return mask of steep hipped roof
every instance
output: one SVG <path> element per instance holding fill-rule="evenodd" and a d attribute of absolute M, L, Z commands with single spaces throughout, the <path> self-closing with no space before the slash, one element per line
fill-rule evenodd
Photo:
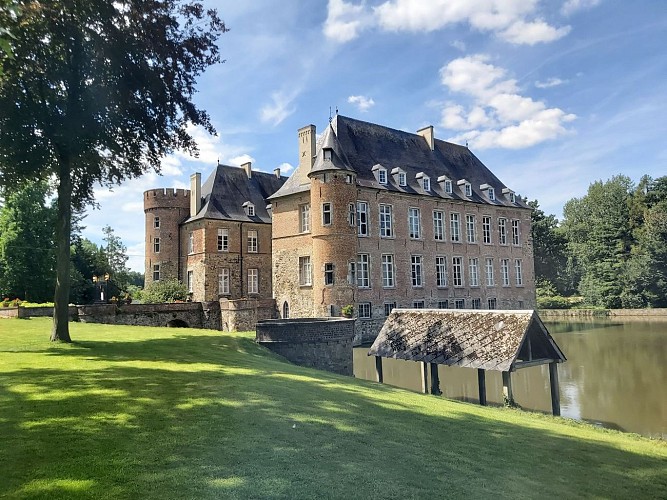
<path fill-rule="evenodd" d="M 312 168 L 310 174 L 321 172 L 338 171 L 342 171 L 355 172 L 348 160 L 344 150 L 338 140 L 332 123 L 327 128 L 323 135 L 319 145 L 319 150 Z M 328 149 L 331 153 L 330 159 L 325 159 L 324 151 Z"/>
<path fill-rule="evenodd" d="M 202 185 L 202 209 L 193 217 L 189 218 L 186 222 L 202 219 L 211 219 L 271 223 L 271 218 L 266 208 L 268 203 L 267 198 L 278 190 L 286 181 L 287 177 L 256 171 L 252 172 L 250 179 L 243 168 L 222 165 L 218 165 L 214 171 Z M 247 201 L 255 205 L 255 216 L 247 216 L 243 206 Z"/>
<path fill-rule="evenodd" d="M 523 364 L 536 364 L 540 362 L 565 361 L 565 357 L 542 323 L 535 311 L 462 310 L 394 309 L 390 315 L 369 351 L 368 355 L 464 367 L 501 371 L 513 371 Z"/>
<path fill-rule="evenodd" d="M 496 200 L 491 201 L 480 191 L 480 185 L 486 184 L 499 194 L 508 188 L 466 147 L 435 139 L 433 151 L 423 136 L 342 116 L 336 115 L 317 147 L 316 166 L 323 163 L 322 143 L 331 133 L 338 152 L 337 156 L 346 160 L 337 168 L 346 170 L 350 168 L 357 173 L 357 184 L 382 190 L 417 194 L 447 199 L 462 200 L 501 206 L 529 208 L 518 196 L 513 204 L 504 196 L 496 196 Z M 311 170 L 307 164 L 297 168 L 288 181 L 272 198 L 277 198 L 310 189 L 307 177 Z M 397 167 L 407 173 L 407 186 L 399 186 L 397 178 L 388 174 L 388 184 L 379 184 L 370 169 L 379 163 L 390 172 Z M 454 189 L 452 194 L 447 194 L 437 180 L 442 175 L 453 181 Z M 431 191 L 423 191 L 416 176 L 420 172 L 431 178 Z M 471 184 L 473 193 L 471 197 L 466 197 L 462 187 L 456 184 L 459 179 L 465 179 Z"/>

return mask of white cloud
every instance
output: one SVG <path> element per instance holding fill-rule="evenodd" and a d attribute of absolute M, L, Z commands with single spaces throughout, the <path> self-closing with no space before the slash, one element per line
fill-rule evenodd
<path fill-rule="evenodd" d="M 549 25 L 544 20 L 539 20 L 531 22 L 526 22 L 522 20 L 518 20 L 505 30 L 499 33 L 500 38 L 514 44 L 520 44 L 533 45 L 537 43 L 543 43 L 555 41 L 565 36 L 570 32 L 571 28 L 567 26 L 559 28 L 555 28 Z"/>
<path fill-rule="evenodd" d="M 561 9 L 561 14 L 568 16 L 578 11 L 592 8 L 600 4 L 600 0 L 567 0 L 563 5 Z"/>
<path fill-rule="evenodd" d="M 463 41 L 457 40 L 456 40 L 452 42 L 451 41 L 450 45 L 460 51 L 463 52 L 466 50 L 466 45 Z"/>
<path fill-rule="evenodd" d="M 568 83 L 568 80 L 561 80 L 563 79 L 553 77 L 543 82 L 539 81 L 535 81 L 535 87 L 540 88 L 549 88 L 554 87 Z"/>
<path fill-rule="evenodd" d="M 326 37 L 339 43 L 344 43 L 352 40 L 358 36 L 359 32 L 365 28 L 370 22 L 369 14 L 363 4 L 357 5 L 340 0 L 329 0 L 327 8 L 327 18 L 325 22 L 323 30 Z"/>
<path fill-rule="evenodd" d="M 370 108 L 374 106 L 375 104 L 374 100 L 365 96 L 359 95 L 354 96 L 349 96 L 347 100 L 348 103 L 355 104 L 360 112 L 367 112 Z"/>
<path fill-rule="evenodd" d="M 232 166 L 236 166 L 240 167 L 242 165 L 246 163 L 255 163 L 255 159 L 251 156 L 247 154 L 243 154 L 241 155 L 226 159 L 225 162 Z"/>
<path fill-rule="evenodd" d="M 291 105 L 297 94 L 296 91 L 289 95 L 282 92 L 273 92 L 271 96 L 272 102 L 273 103 L 263 106 L 260 113 L 260 118 L 263 123 L 268 123 L 274 126 L 278 125 L 289 116 L 296 111 L 296 107 Z"/>
<path fill-rule="evenodd" d="M 468 95 L 473 101 L 468 110 L 463 105 L 448 103 L 443 107 L 441 125 L 452 130 L 464 131 L 450 140 L 461 143 L 466 141 L 475 147 L 482 149 L 495 147 L 513 149 L 526 148 L 568 133 L 565 125 L 577 117 L 556 108 L 548 108 L 544 102 L 520 95 L 516 80 L 509 78 L 505 69 L 492 65 L 486 55 L 473 55 L 451 61 L 440 70 L 442 83 L 451 91 Z"/>
<path fill-rule="evenodd" d="M 285 162 L 280 164 L 277 168 L 279 168 L 281 172 L 281 175 L 289 172 L 293 170 L 294 166 L 287 162 Z"/>

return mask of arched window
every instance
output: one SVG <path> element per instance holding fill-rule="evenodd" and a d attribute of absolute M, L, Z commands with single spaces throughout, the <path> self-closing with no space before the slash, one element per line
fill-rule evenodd
<path fill-rule="evenodd" d="M 283 305 L 282 315 L 283 319 L 285 319 L 289 318 L 289 305 L 287 301 L 285 301 Z"/>

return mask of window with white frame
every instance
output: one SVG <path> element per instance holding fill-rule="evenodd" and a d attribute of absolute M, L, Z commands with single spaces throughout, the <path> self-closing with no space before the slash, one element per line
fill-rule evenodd
<path fill-rule="evenodd" d="M 462 287 L 464 282 L 463 279 L 463 261 L 462 257 L 453 257 L 453 264 L 452 268 L 453 274 L 453 286 L 458 287 Z"/>
<path fill-rule="evenodd" d="M 357 263 L 354 261 L 349 261 L 348 264 L 348 284 L 356 286 L 357 282 L 357 277 L 356 279 L 357 274 L 356 269 L 357 271 Z"/>
<path fill-rule="evenodd" d="M 425 176 L 422 178 L 422 182 L 423 190 L 425 191 L 429 191 L 431 190 L 430 183 L 430 178 Z"/>
<path fill-rule="evenodd" d="M 409 208 L 409 215 L 408 219 L 409 225 L 409 234 L 410 238 L 415 239 L 420 239 L 421 237 L 420 212 L 420 208 Z"/>
<path fill-rule="evenodd" d="M 465 183 L 464 187 L 465 191 L 465 196 L 467 197 L 471 197 L 472 195 L 472 187 L 470 183 Z"/>
<path fill-rule="evenodd" d="M 487 257 L 485 260 L 486 285 L 490 287 L 495 286 L 494 269 L 494 262 L 493 258 Z"/>
<path fill-rule="evenodd" d="M 301 233 L 310 232 L 310 204 L 303 204 L 305 205 L 300 205 L 299 210 L 300 214 L 299 221 L 299 229 Z"/>
<path fill-rule="evenodd" d="M 392 206 L 385 204 L 379 204 L 380 237 L 393 237 L 392 220 Z"/>
<path fill-rule="evenodd" d="M 358 235 L 361 236 L 369 236 L 368 215 L 368 203 L 363 201 L 357 201 L 357 212 L 356 216 Z"/>
<path fill-rule="evenodd" d="M 444 225 L 444 212 L 436 209 L 433 213 L 433 223 L 434 239 L 437 241 L 444 241 L 445 236 Z"/>
<path fill-rule="evenodd" d="M 481 309 L 481 299 L 479 298 L 473 298 L 471 301 L 471 309 Z"/>
<path fill-rule="evenodd" d="M 465 299 L 455 299 L 455 309 L 465 309 Z"/>
<path fill-rule="evenodd" d="M 490 310 L 495 310 L 497 307 L 497 299 L 495 298 L 488 298 L 487 302 L 489 311 Z"/>
<path fill-rule="evenodd" d="M 384 288 L 391 288 L 395 286 L 394 273 L 394 258 L 393 254 L 383 254 L 381 258 L 382 274 L 382 283 Z"/>
<path fill-rule="evenodd" d="M 354 226 L 356 225 L 355 218 L 355 214 L 356 210 L 355 205 L 356 204 L 350 203 L 348 207 L 348 222 L 350 226 Z"/>
<path fill-rule="evenodd" d="M 391 312 L 395 307 L 396 309 L 396 302 L 385 302 L 384 305 L 384 314 L 385 316 L 389 316 Z"/>
<path fill-rule="evenodd" d="M 220 270 L 219 277 L 218 289 L 220 295 L 226 295 L 230 293 L 230 271 L 227 267 Z"/>
<path fill-rule="evenodd" d="M 259 276 L 258 269 L 254 269 L 250 268 L 252 269 L 248 269 L 248 294 L 255 294 L 259 293 L 258 288 L 258 284 Z"/>
<path fill-rule="evenodd" d="M 411 281 L 413 287 L 423 287 L 423 268 L 422 270 L 423 257 L 420 255 L 411 255 Z"/>
<path fill-rule="evenodd" d="M 382 168 L 378 169 L 378 182 L 381 184 L 387 184 L 387 173 L 386 169 Z"/>
<path fill-rule="evenodd" d="M 501 259 L 501 270 L 502 286 L 506 286 L 504 287 L 510 286 L 509 271 L 509 259 Z"/>
<path fill-rule="evenodd" d="M 399 182 L 399 186 L 404 187 L 407 185 L 407 177 L 405 172 L 400 171 L 398 175 Z"/>
<path fill-rule="evenodd" d="M 510 201 L 511 203 L 515 203 L 516 200 L 515 193 L 511 192 L 510 195 Z"/>
<path fill-rule="evenodd" d="M 520 221 L 515 219 L 511 221 L 512 229 L 512 244 L 516 246 L 520 245 Z"/>
<path fill-rule="evenodd" d="M 217 250 L 220 252 L 227 252 L 229 249 L 229 230 L 226 228 L 219 228 L 217 236 Z"/>
<path fill-rule="evenodd" d="M 515 280 L 516 286 L 523 286 L 522 260 L 520 259 L 516 259 L 515 262 Z"/>
<path fill-rule="evenodd" d="M 331 161 L 332 159 L 332 149 L 330 148 L 323 148 L 323 157 L 324 161 Z"/>
<path fill-rule="evenodd" d="M 449 302 L 446 298 L 445 300 L 439 300 L 437 303 L 437 308 L 440 309 L 449 309 Z"/>
<path fill-rule="evenodd" d="M 445 180 L 444 185 L 444 187 L 445 193 L 450 194 L 452 194 L 453 190 L 453 185 L 451 180 Z"/>
<path fill-rule="evenodd" d="M 482 220 L 483 236 L 483 244 L 492 244 L 491 220 L 491 216 L 483 216 Z"/>
<path fill-rule="evenodd" d="M 322 204 L 322 225 L 327 226 L 327 225 L 331 225 L 332 221 L 332 205 L 330 202 L 326 202 Z"/>
<path fill-rule="evenodd" d="M 443 288 L 448 286 L 447 273 L 447 266 L 446 257 L 442 256 L 435 256 L 436 276 L 436 287 Z"/>
<path fill-rule="evenodd" d="M 460 229 L 460 214 L 452 212 L 450 215 L 450 233 L 452 242 L 461 242 Z"/>
<path fill-rule="evenodd" d="M 372 310 L 371 303 L 359 303 L 358 306 L 358 317 L 361 319 L 370 319 L 372 316 Z"/>
<path fill-rule="evenodd" d="M 153 241 L 154 249 L 153 247 L 154 253 L 160 253 L 160 239 L 159 237 L 155 237 Z"/>
<path fill-rule="evenodd" d="M 467 242 L 472 244 L 477 243 L 476 234 L 476 216 L 473 214 L 466 214 L 466 228 Z"/>
<path fill-rule="evenodd" d="M 418 309 L 424 309 L 425 305 L 425 301 L 423 300 L 417 300 L 413 301 L 413 308 Z"/>
<path fill-rule="evenodd" d="M 154 264 L 153 267 L 153 281 L 160 281 L 160 264 Z"/>
<path fill-rule="evenodd" d="M 369 254 L 358 254 L 357 275 L 357 286 L 361 288 L 370 288 L 370 259 Z"/>
<path fill-rule="evenodd" d="M 247 251 L 250 253 L 258 253 L 258 234 L 256 230 L 248 230 L 247 235 Z"/>
<path fill-rule="evenodd" d="M 155 216 L 154 219 L 154 227 L 155 229 L 159 229 L 160 227 L 160 218 L 159 216 Z"/>
<path fill-rule="evenodd" d="M 248 204 L 247 209 L 247 215 L 251 217 L 254 216 L 255 216 L 255 206 L 252 204 Z"/>
<path fill-rule="evenodd" d="M 502 245 L 507 245 L 507 219 L 503 218 L 499 218 L 498 220 L 499 238 L 499 244 Z"/>
<path fill-rule="evenodd" d="M 300 286 L 312 286 L 312 273 L 311 256 L 303 256 L 299 258 L 299 282 Z"/>
<path fill-rule="evenodd" d="M 189 293 L 193 293 L 193 289 L 194 285 L 193 280 L 194 282 L 193 276 L 193 272 L 194 271 L 191 270 L 187 271 L 187 289 Z"/>
<path fill-rule="evenodd" d="M 333 285 L 334 283 L 334 264 L 332 263 L 325 263 L 324 266 L 324 284 L 327 285 Z"/>
<path fill-rule="evenodd" d="M 469 283 L 471 287 L 475 287 L 479 286 L 479 258 L 469 258 Z"/>
<path fill-rule="evenodd" d="M 188 252 L 189 254 L 193 254 L 194 252 L 194 233 L 192 232 L 189 233 L 188 246 Z"/>
<path fill-rule="evenodd" d="M 489 187 L 487 192 L 489 200 L 491 201 L 495 201 L 495 190 L 493 187 Z"/>

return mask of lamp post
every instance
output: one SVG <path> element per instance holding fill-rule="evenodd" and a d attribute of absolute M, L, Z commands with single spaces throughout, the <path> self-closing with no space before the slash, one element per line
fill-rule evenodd
<path fill-rule="evenodd" d="M 105 303 L 107 302 L 106 298 L 108 282 L 110 278 L 109 273 L 106 273 L 102 276 L 93 275 L 92 280 L 96 285 L 96 287 L 99 293 L 98 298 L 94 301 L 97 303 Z"/>

